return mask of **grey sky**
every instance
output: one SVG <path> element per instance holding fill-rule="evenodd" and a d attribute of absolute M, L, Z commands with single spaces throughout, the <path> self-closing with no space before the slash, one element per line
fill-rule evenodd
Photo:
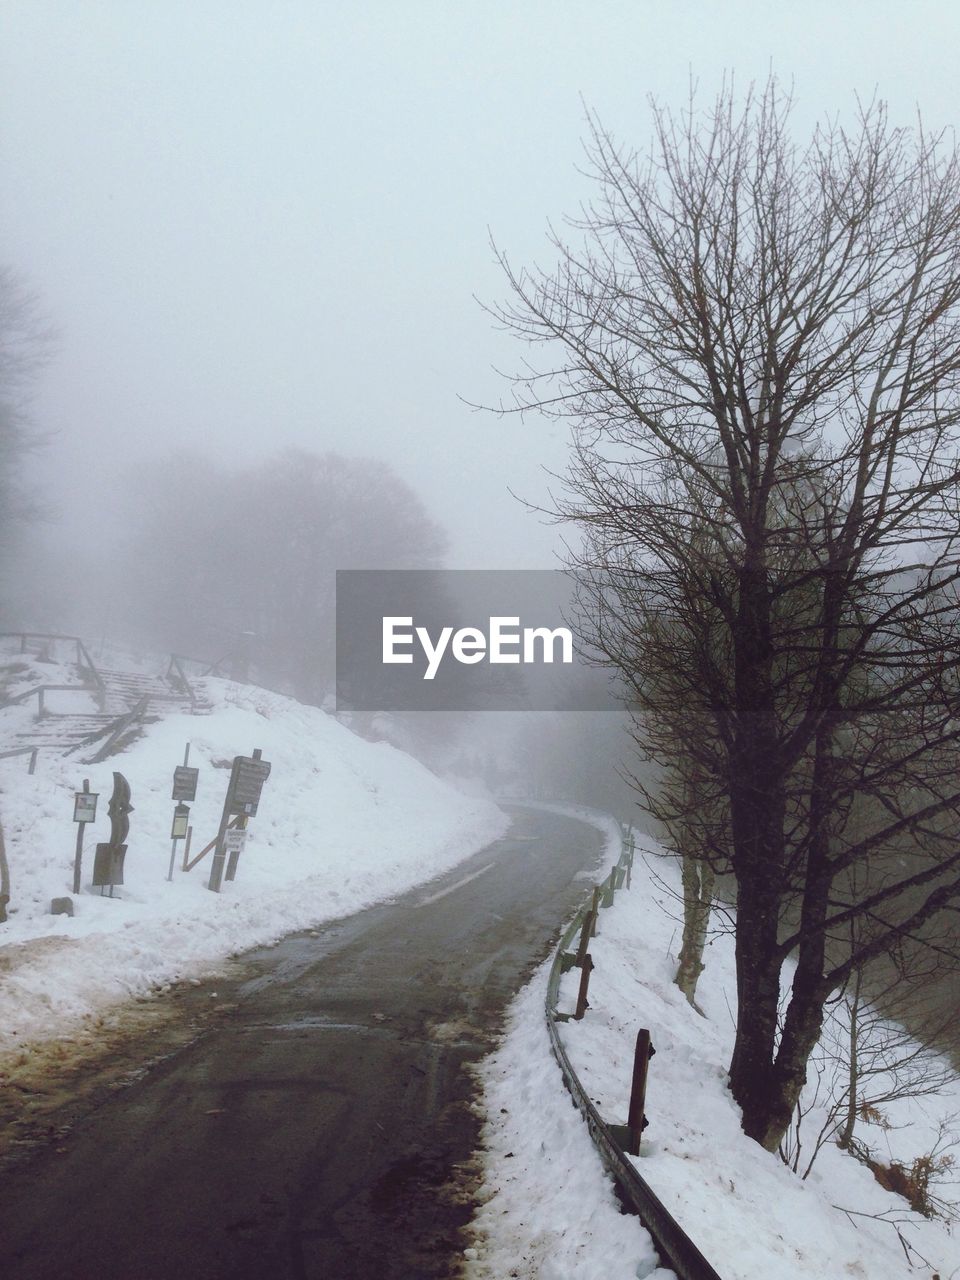
<path fill-rule="evenodd" d="M 679 0 L 580 3 L 273 0 L 4 0 L 0 5 L 0 257 L 32 281 L 63 336 L 59 356 L 44 378 L 37 417 L 59 434 L 43 462 L 47 487 L 67 513 L 96 506 L 123 457 L 193 443 L 209 452 L 255 458 L 286 444 L 385 457 L 413 485 L 453 537 L 452 565 L 476 567 L 545 567 L 557 536 L 516 504 L 507 486 L 536 499 L 546 492 L 540 465 L 562 469 L 566 436 L 558 426 L 475 414 L 456 399 L 495 400 L 503 389 L 490 366 L 512 364 L 519 353 L 492 327 L 471 296 L 497 299 L 504 291 L 487 242 L 488 227 L 517 263 L 544 254 L 546 219 L 575 212 L 586 185 L 578 175 L 583 97 L 618 136 L 641 142 L 648 132 L 645 94 L 680 103 L 691 71 L 712 91 L 726 67 L 744 84 L 773 70 L 795 85 L 800 127 L 826 111 L 849 111 L 854 91 L 887 97 L 895 119 L 906 121 L 919 103 L 929 124 L 954 124 L 960 8 L 946 3 L 701 4 Z"/>

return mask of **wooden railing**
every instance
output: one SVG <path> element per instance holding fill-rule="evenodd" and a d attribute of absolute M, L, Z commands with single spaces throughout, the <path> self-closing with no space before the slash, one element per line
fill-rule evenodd
<path fill-rule="evenodd" d="M 182 664 L 183 660 L 180 655 L 171 654 L 165 678 L 168 682 L 185 693 L 189 698 L 192 709 L 196 707 L 198 699 L 184 668 Z"/>
<path fill-rule="evenodd" d="M 143 695 L 131 710 L 110 723 L 105 729 L 89 735 L 74 747 L 71 752 L 88 745 L 102 737 L 104 733 L 108 735 L 100 749 L 87 763 L 97 763 L 105 759 L 111 754 L 116 743 L 132 728 L 137 724 L 142 724 L 146 718 L 149 701 L 149 695 Z"/>
<path fill-rule="evenodd" d="M 0 752 L 0 759 L 14 758 L 23 755 L 29 755 L 30 759 L 28 770 L 28 774 L 34 774 L 36 766 L 39 747 L 34 747 L 26 746 L 24 747 L 11 749 Z"/>
<path fill-rule="evenodd" d="M 87 693 L 88 689 L 86 685 L 48 684 L 42 684 L 30 688 L 12 697 L 6 699 L 4 705 L 9 706 L 21 704 L 36 696 L 38 700 L 38 711 L 37 718 L 42 719 L 49 713 L 46 707 L 45 698 L 46 694 L 50 692 L 63 691 Z"/>
<path fill-rule="evenodd" d="M 76 663 L 86 684 L 93 686 L 98 703 L 102 709 L 105 703 L 106 693 L 106 686 L 101 674 L 94 663 L 80 637 L 53 633 L 23 632 L 0 632 L 0 639 L 15 639 L 19 641 L 19 650 L 22 655 L 28 653 L 28 642 L 32 640 L 47 641 L 61 641 L 74 645 Z M 59 686 L 46 686 L 53 689 Z M 21 700 L 12 698 L 11 702 Z"/>

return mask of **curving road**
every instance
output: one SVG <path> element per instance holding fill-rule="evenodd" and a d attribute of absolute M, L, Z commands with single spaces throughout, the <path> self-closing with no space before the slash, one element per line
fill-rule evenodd
<path fill-rule="evenodd" d="M 157 1043 L 142 1046 L 155 1061 L 132 1080 L 93 1092 L 86 1106 L 60 1116 L 45 1141 L 6 1169 L 0 1182 L 0 1272 L 14 1280 L 409 1280 L 457 1276 L 462 1226 L 470 1217 L 480 1119 L 473 1111 L 470 1067 L 490 1049 L 508 1002 L 584 895 L 583 877 L 599 860 L 601 835 L 585 823 L 543 812 L 518 809 L 511 832 L 448 874 L 394 901 L 248 955 L 231 981 L 189 991 L 190 1034 L 157 1061 Z M 220 1013 L 207 1021 L 196 1014 L 215 991 Z"/>

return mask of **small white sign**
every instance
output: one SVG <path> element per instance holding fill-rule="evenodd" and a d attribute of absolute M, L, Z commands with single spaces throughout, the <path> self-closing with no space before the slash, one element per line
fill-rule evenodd
<path fill-rule="evenodd" d="M 247 833 L 246 829 L 230 828 L 225 832 L 225 848 L 227 852 L 234 853 L 239 853 L 243 851 L 246 841 Z"/>
<path fill-rule="evenodd" d="M 95 822 L 97 805 L 98 793 L 76 792 L 75 799 L 74 821 L 80 823 Z"/>

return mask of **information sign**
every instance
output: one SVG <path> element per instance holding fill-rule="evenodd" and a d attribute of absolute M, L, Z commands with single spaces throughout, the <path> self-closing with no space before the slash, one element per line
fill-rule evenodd
<path fill-rule="evenodd" d="M 75 792 L 75 806 L 73 820 L 78 823 L 86 823 L 94 821 L 96 816 L 98 793 L 86 792 Z"/>
<path fill-rule="evenodd" d="M 191 802 L 195 800 L 198 782 L 199 768 L 184 766 L 176 766 L 174 772 L 172 799 L 178 802 Z"/>

